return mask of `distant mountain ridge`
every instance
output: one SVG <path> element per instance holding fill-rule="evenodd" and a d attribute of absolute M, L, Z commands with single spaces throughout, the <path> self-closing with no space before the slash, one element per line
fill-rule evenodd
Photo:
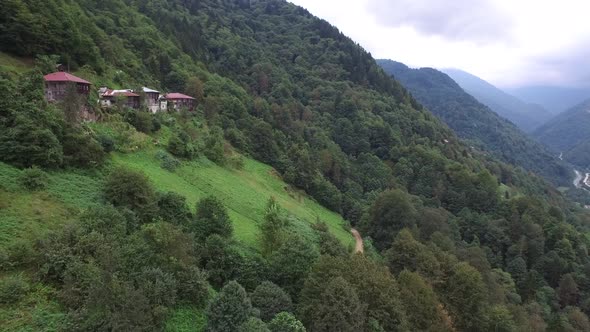
<path fill-rule="evenodd" d="M 507 162 L 534 172 L 556 183 L 569 183 L 570 170 L 543 146 L 529 137 L 509 121 L 503 118 L 478 101 L 462 89 L 453 79 L 443 72 L 431 68 L 411 69 L 404 64 L 390 60 L 377 60 L 378 64 L 389 74 L 402 83 L 412 94 L 415 98 L 449 126 L 462 138 L 468 140 L 471 144 L 489 152 Z"/>
<path fill-rule="evenodd" d="M 511 121 L 526 132 L 530 132 L 538 127 L 551 118 L 553 114 L 545 109 L 541 105 L 525 102 L 518 98 L 505 92 L 486 81 L 474 75 L 464 71 L 456 69 L 444 69 L 443 72 L 450 76 L 456 82 L 469 94 L 501 116 Z"/>
<path fill-rule="evenodd" d="M 590 98 L 584 102 L 558 115 L 547 123 L 535 131 L 533 135 L 538 141 L 552 149 L 557 153 L 563 153 L 564 159 L 577 165 L 587 168 L 590 164 Z"/>
<path fill-rule="evenodd" d="M 513 89 L 508 89 L 507 92 L 529 103 L 533 103 L 541 105 L 546 109 L 555 115 L 570 109 L 590 98 L 590 89 L 547 86 L 532 86 Z"/>

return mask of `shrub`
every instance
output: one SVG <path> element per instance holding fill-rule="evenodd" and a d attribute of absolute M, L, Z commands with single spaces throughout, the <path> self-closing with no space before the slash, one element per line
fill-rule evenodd
<path fill-rule="evenodd" d="M 205 140 L 204 153 L 207 158 L 212 161 L 218 164 L 222 165 L 225 163 L 224 146 L 223 130 L 219 127 L 215 126 L 211 128 L 211 129 Z"/>
<path fill-rule="evenodd" d="M 302 323 L 296 318 L 293 314 L 285 312 L 280 312 L 282 313 L 277 314 L 274 319 L 270 322 L 268 326 L 271 332 L 305 332 L 306 330 Z"/>
<path fill-rule="evenodd" d="M 232 168 L 237 170 L 241 170 L 244 168 L 245 164 L 244 158 L 240 155 L 233 155 L 227 159 L 227 162 L 228 166 Z"/>
<path fill-rule="evenodd" d="M 57 167 L 61 165 L 63 161 L 63 149 L 56 135 L 49 127 L 59 127 L 59 124 L 51 124 L 44 127 L 47 124 L 31 119 L 40 115 L 38 114 L 22 113 L 16 116 L 10 128 L 0 128 L 0 160 L 21 167 L 29 167 L 36 165 L 47 167 Z M 29 113 L 39 113 L 43 111 L 35 109 Z"/>
<path fill-rule="evenodd" d="M 157 132 L 161 129 L 162 125 L 161 120 L 158 118 L 154 116 L 152 116 L 152 130 L 153 132 Z"/>
<path fill-rule="evenodd" d="M 143 111 L 131 111 L 127 113 L 128 117 L 127 121 L 132 125 L 139 131 L 148 134 L 154 131 L 154 122 L 150 113 Z"/>
<path fill-rule="evenodd" d="M 49 182 L 49 177 L 44 171 L 37 167 L 33 167 L 28 169 L 23 170 L 18 179 L 21 186 L 29 190 L 35 191 L 42 190 L 46 188 Z"/>
<path fill-rule="evenodd" d="M 171 155 L 167 153 L 164 151 L 158 151 L 156 154 L 156 158 L 161 161 L 160 162 L 160 167 L 168 171 L 173 172 L 180 166 L 180 161 Z"/>
<path fill-rule="evenodd" d="M 159 215 L 163 220 L 171 223 L 176 225 L 187 226 L 189 222 L 192 218 L 192 214 L 186 202 L 186 198 L 183 196 L 173 192 L 169 192 L 165 193 L 159 193 L 158 202 L 158 209 Z"/>
<path fill-rule="evenodd" d="M 19 301 L 26 295 L 30 288 L 28 282 L 20 275 L 13 275 L 0 280 L 0 303 L 5 304 L 13 304 Z"/>
<path fill-rule="evenodd" d="M 175 135 L 170 138 L 167 147 L 168 152 L 177 157 L 189 159 L 195 158 L 198 154 L 198 147 L 192 140 L 189 135 L 184 132 Z"/>
<path fill-rule="evenodd" d="M 248 151 L 249 147 L 249 145 L 247 139 L 242 132 L 235 128 L 231 128 L 226 131 L 226 135 L 225 135 L 227 139 L 232 145 L 233 146 L 241 151 Z"/>
<path fill-rule="evenodd" d="M 63 144 L 64 161 L 67 165 L 77 167 L 93 167 L 101 165 L 104 161 L 106 157 L 105 152 L 101 144 L 91 135 L 80 130 L 72 128 L 64 135 L 62 146 Z"/>
<path fill-rule="evenodd" d="M 97 140 L 102 147 L 105 152 L 109 153 L 115 150 L 116 148 L 116 144 L 114 138 L 104 133 L 102 133 L 98 135 Z"/>
<path fill-rule="evenodd" d="M 107 178 L 104 190 L 105 198 L 115 206 L 128 208 L 137 214 L 138 217 L 144 222 L 150 221 L 156 213 L 157 206 L 156 195 L 153 185 L 143 173 L 136 172 L 125 168 L 117 168 L 111 172 Z"/>
<path fill-rule="evenodd" d="M 270 332 L 265 323 L 261 320 L 259 318 L 251 317 L 245 323 L 241 325 L 238 331 L 241 332 Z"/>

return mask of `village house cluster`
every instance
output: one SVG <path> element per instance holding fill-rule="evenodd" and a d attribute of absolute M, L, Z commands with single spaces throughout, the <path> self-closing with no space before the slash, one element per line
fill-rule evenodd
<path fill-rule="evenodd" d="M 186 109 L 192 111 L 195 106 L 195 98 L 181 93 L 173 93 L 161 94 L 159 91 L 145 87 L 141 89 L 145 97 L 142 104 L 141 96 L 137 92 L 130 89 L 110 89 L 107 87 L 102 87 L 98 90 L 99 98 L 98 104 L 104 108 L 109 108 L 119 104 L 134 109 L 138 109 L 143 106 L 147 108 L 150 112 L 155 113 L 172 109 L 177 110 Z M 64 72 L 56 72 L 44 76 L 45 84 L 45 97 L 47 101 L 52 102 L 61 101 L 65 99 L 69 87 L 75 86 L 75 92 L 85 98 L 87 98 L 91 90 L 92 83 L 68 73 Z"/>

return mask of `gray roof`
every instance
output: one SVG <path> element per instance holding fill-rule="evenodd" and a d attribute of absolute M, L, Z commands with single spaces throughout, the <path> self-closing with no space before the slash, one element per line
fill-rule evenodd
<path fill-rule="evenodd" d="M 155 90 L 145 87 L 142 88 L 142 89 L 144 93 L 160 93 L 159 91 Z"/>

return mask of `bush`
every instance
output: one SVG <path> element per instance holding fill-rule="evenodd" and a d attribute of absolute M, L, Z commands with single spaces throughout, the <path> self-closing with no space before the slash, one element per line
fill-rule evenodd
<path fill-rule="evenodd" d="M 46 188 L 49 182 L 49 177 L 44 171 L 37 167 L 31 167 L 33 168 L 26 169 L 22 171 L 18 179 L 18 180 L 22 187 L 32 191 L 42 190 Z"/>
<path fill-rule="evenodd" d="M 67 165 L 77 167 L 93 167 L 101 165 L 104 161 L 106 157 L 105 151 L 100 143 L 90 134 L 78 129 L 71 127 L 73 128 L 67 128 L 67 131 L 63 138 L 62 146 L 63 144 L 64 161 Z"/>
<path fill-rule="evenodd" d="M 117 168 L 111 172 L 107 178 L 104 190 L 105 198 L 115 206 L 128 208 L 137 214 L 138 217 L 144 222 L 149 222 L 155 215 L 157 208 L 157 202 L 155 190 L 152 184 L 146 176 L 142 173 L 137 172 L 124 168 Z"/>
<path fill-rule="evenodd" d="M 183 226 L 183 227 L 187 226 L 192 218 L 192 214 L 186 202 L 186 198 L 183 196 L 173 192 L 169 192 L 165 193 L 159 193 L 158 202 L 158 210 L 159 216 L 165 221 L 177 225 Z"/>
<path fill-rule="evenodd" d="M 3 264 L 5 269 L 13 268 L 21 266 L 27 266 L 33 263 L 37 258 L 39 253 L 35 249 L 32 242 L 29 240 L 22 239 L 18 239 L 11 242 L 3 255 L 9 259 L 3 263 L 0 262 L 0 264 Z"/>
<path fill-rule="evenodd" d="M 115 150 L 116 148 L 116 144 L 114 138 L 109 135 L 102 133 L 98 135 L 97 140 L 102 147 L 105 152 L 105 153 L 109 153 Z"/>
<path fill-rule="evenodd" d="M 0 127 L 0 160 L 19 167 L 30 167 L 34 165 L 45 167 L 60 167 L 63 161 L 63 148 L 56 135 L 49 127 L 54 127 L 59 128 L 60 124 L 45 124 L 32 119 L 38 119 L 39 114 L 29 114 L 43 112 L 36 109 L 28 113 L 17 114 L 10 128 Z"/>
<path fill-rule="evenodd" d="M 211 128 L 211 129 L 205 140 L 204 153 L 207 158 L 212 161 L 218 164 L 222 165 L 225 163 L 224 144 L 223 132 L 221 128 L 215 126 Z"/>
<path fill-rule="evenodd" d="M 244 158 L 240 155 L 233 155 L 227 159 L 227 162 L 228 166 L 232 168 L 237 170 L 241 170 L 244 168 L 245 164 Z"/>
<path fill-rule="evenodd" d="M 271 332 L 305 332 L 306 330 L 302 323 L 292 314 L 287 312 L 283 312 L 276 315 L 274 319 L 270 322 L 268 326 Z"/>
<path fill-rule="evenodd" d="M 170 138 L 167 147 L 168 152 L 175 156 L 180 158 L 191 159 L 197 157 L 198 153 L 198 147 L 192 140 L 189 135 L 184 132 L 175 135 Z"/>
<path fill-rule="evenodd" d="M 28 282 L 20 275 L 16 275 L 7 277 L 0 281 L 0 303 L 5 304 L 13 304 L 19 301 L 26 295 L 30 288 Z"/>
<path fill-rule="evenodd" d="M 270 332 L 265 323 L 261 320 L 259 318 L 251 317 L 245 323 L 241 325 L 238 331 L 241 332 Z"/>
<path fill-rule="evenodd" d="M 138 110 L 130 109 L 126 109 L 122 111 L 122 113 L 125 121 L 134 127 L 138 131 L 147 134 L 157 131 L 160 127 L 160 123 L 155 121 L 155 117 L 150 112 Z M 156 130 L 155 126 L 159 126 Z"/>
<path fill-rule="evenodd" d="M 180 165 L 181 164 L 179 160 L 164 151 L 158 151 L 156 154 L 156 158 L 161 161 L 160 162 L 160 167 L 168 171 L 173 172 L 177 169 Z"/>
<path fill-rule="evenodd" d="M 238 149 L 243 152 L 248 151 L 249 147 L 249 145 L 247 139 L 242 132 L 235 128 L 231 128 L 226 131 L 226 135 L 225 135 L 228 141 L 237 149 Z"/>

